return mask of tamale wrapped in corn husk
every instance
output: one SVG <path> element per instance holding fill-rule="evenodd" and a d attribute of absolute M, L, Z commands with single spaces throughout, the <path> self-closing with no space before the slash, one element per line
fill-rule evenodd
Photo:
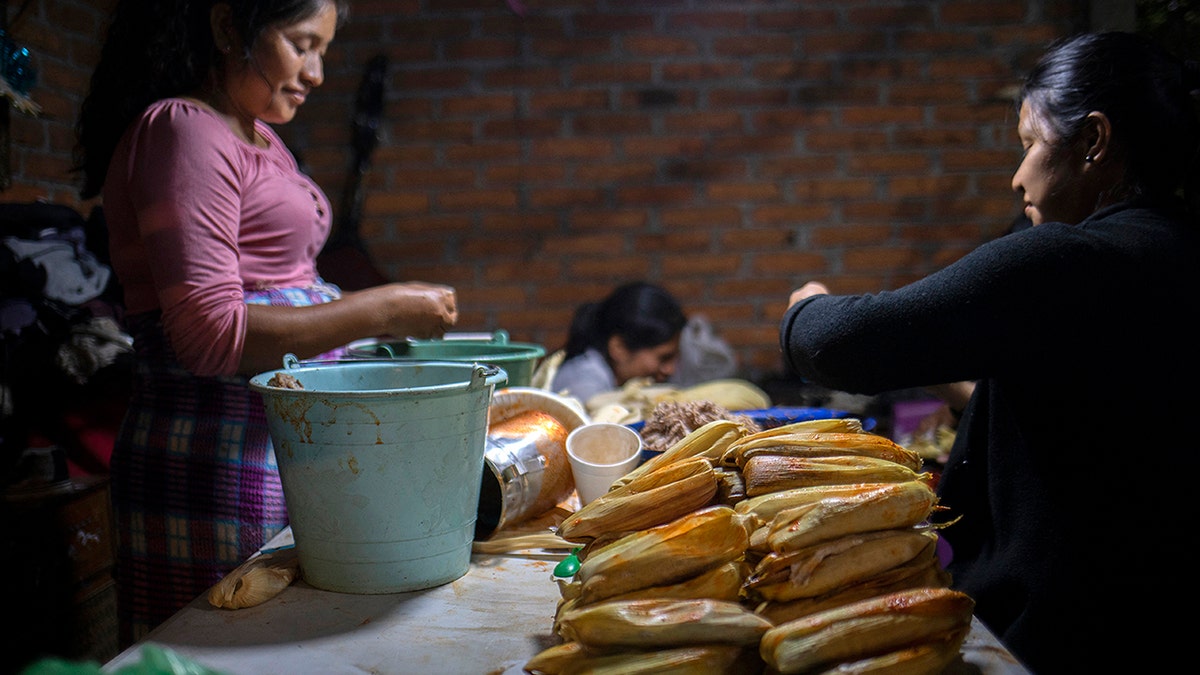
<path fill-rule="evenodd" d="M 865 456 L 892 461 L 918 472 L 922 466 L 923 460 L 919 454 L 900 445 L 888 438 L 877 434 L 857 433 L 823 432 L 819 433 L 793 433 L 753 439 L 744 438 L 730 445 L 721 461 L 727 464 L 732 460 L 738 466 L 743 466 L 752 457 L 759 454 L 766 454 L 805 457 L 855 456 Z"/>
<path fill-rule="evenodd" d="M 868 433 L 864 430 L 861 419 L 850 417 L 842 418 L 824 418 L 799 421 L 786 424 L 745 435 L 740 442 L 751 442 L 761 439 L 796 434 L 833 433 Z"/>
<path fill-rule="evenodd" d="M 543 659 L 541 653 L 526 663 L 525 670 L 536 675 L 722 675 L 758 674 L 762 672 L 763 664 L 755 649 L 725 644 L 688 646 L 657 650 L 631 650 L 593 654 L 583 649 L 566 657 L 558 655 Z"/>
<path fill-rule="evenodd" d="M 766 527 L 766 542 L 769 550 L 781 552 L 800 549 L 819 542 L 855 533 L 909 527 L 927 520 L 937 499 L 935 493 L 925 482 L 915 480 L 898 483 L 883 484 L 872 490 L 865 490 L 852 495 L 832 497 L 779 512 Z"/>
<path fill-rule="evenodd" d="M 627 600 L 653 598 L 670 599 L 699 599 L 703 598 L 719 600 L 736 601 L 740 600 L 740 590 L 751 569 L 744 561 L 732 561 L 711 568 L 697 575 L 675 583 L 648 587 L 611 597 L 610 600 Z"/>
<path fill-rule="evenodd" d="M 827 485 L 814 485 L 778 490 L 746 498 L 734 505 L 735 511 L 751 517 L 753 527 L 761 527 L 767 524 L 782 510 L 813 503 L 829 497 L 842 497 L 851 496 L 863 491 L 869 491 L 890 483 L 868 482 Z"/>
<path fill-rule="evenodd" d="M 961 660 L 961 647 L 968 629 L 947 634 L 945 638 L 902 648 L 852 661 L 840 662 L 813 675 L 927 675 L 944 672 L 957 660 Z"/>
<path fill-rule="evenodd" d="M 565 518 L 558 528 L 558 535 L 570 542 L 585 542 L 605 534 L 636 531 L 665 523 L 712 503 L 719 487 L 711 460 L 701 457 L 692 457 L 661 466 L 658 470 L 643 474 L 634 480 L 612 489 Z"/>
<path fill-rule="evenodd" d="M 676 599 L 648 598 L 631 600 L 608 600 L 566 612 L 560 619 L 560 633 L 565 640 L 579 642 L 589 647 L 665 648 L 689 645 L 722 644 L 757 645 L 763 634 L 774 625 L 768 620 L 736 602 L 703 598 L 695 599 Z"/>
<path fill-rule="evenodd" d="M 935 555 L 913 560 L 884 571 L 860 582 L 838 588 L 818 596 L 801 598 L 785 601 L 768 600 L 758 605 L 754 610 L 775 624 L 781 624 L 807 615 L 841 606 L 861 600 L 898 591 L 922 587 L 941 588 L 950 587 L 951 576 L 941 567 Z"/>
<path fill-rule="evenodd" d="M 750 572 L 750 566 L 741 560 L 717 566 L 698 575 L 673 584 L 648 587 L 606 598 L 600 602 L 623 600 L 656 599 L 711 599 L 735 602 L 740 601 L 742 585 Z M 553 631 L 561 636 L 559 621 L 562 615 L 571 610 L 587 606 L 577 601 L 582 584 L 577 581 L 563 587 L 564 594 L 556 609 Z"/>
<path fill-rule="evenodd" d="M 227 609 L 240 609 L 258 605 L 278 595 L 300 575 L 299 562 L 295 548 L 291 547 L 256 556 L 244 562 L 224 577 L 208 591 L 207 598 L 211 606 Z"/>
<path fill-rule="evenodd" d="M 748 498 L 776 491 L 807 486 L 845 484 L 872 482 L 903 482 L 915 480 L 925 480 L 929 477 L 892 461 L 866 456 L 799 457 L 778 455 L 757 454 L 748 459 L 742 470 Z"/>
<path fill-rule="evenodd" d="M 961 643 L 970 626 L 974 601 L 964 593 L 944 588 L 917 588 L 867 599 L 807 616 L 775 626 L 766 633 L 760 643 L 760 654 L 766 663 L 781 673 L 796 673 L 862 659 L 925 643 Z"/>
<path fill-rule="evenodd" d="M 756 598 L 782 601 L 819 596 L 849 585 L 861 582 L 892 568 L 920 558 L 935 557 L 936 533 L 925 529 L 908 528 L 850 535 L 794 551 L 768 554 L 759 561 L 744 586 L 747 593 Z"/>
<path fill-rule="evenodd" d="M 652 457 L 641 465 L 615 481 L 613 485 L 614 489 L 629 483 L 646 474 L 683 459 L 695 457 L 705 457 L 716 466 L 729 444 L 746 435 L 747 431 L 744 426 L 730 420 L 714 420 L 699 427 L 678 441 L 662 453 Z"/>
<path fill-rule="evenodd" d="M 589 555 L 581 564 L 577 574 L 581 582 L 580 603 L 587 604 L 647 587 L 675 583 L 697 575 L 714 567 L 743 558 L 748 542 L 748 534 L 743 519 L 728 506 L 718 505 L 705 508 L 663 525 L 632 533 Z"/>

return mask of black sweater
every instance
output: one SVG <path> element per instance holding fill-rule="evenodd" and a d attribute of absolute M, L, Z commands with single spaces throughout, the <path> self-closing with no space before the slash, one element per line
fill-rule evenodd
<path fill-rule="evenodd" d="M 938 487 L 944 518 L 962 518 L 940 532 L 953 548 L 953 584 L 976 599 L 976 615 L 1035 673 L 1107 671 L 1125 662 L 1151 673 L 1152 664 L 1185 663 L 1195 650 L 1183 637 L 1195 619 L 1173 622 L 1174 614 L 1197 608 L 1195 560 L 1187 557 L 1200 509 L 1200 443 L 1195 423 L 1200 417 L 1200 341 L 1189 331 L 1200 316 L 1200 242 L 1196 225 L 1176 210 L 1127 203 L 1105 209 L 1076 226 L 1050 223 L 1001 237 L 982 246 L 945 269 L 895 291 L 856 296 L 814 296 L 786 311 L 780 341 L 786 363 L 801 377 L 833 389 L 867 394 L 962 380 L 979 380 Z"/>

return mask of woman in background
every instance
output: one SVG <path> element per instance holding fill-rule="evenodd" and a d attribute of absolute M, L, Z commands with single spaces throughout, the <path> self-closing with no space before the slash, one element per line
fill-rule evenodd
<path fill-rule="evenodd" d="M 573 396 L 584 404 L 596 394 L 612 391 L 634 378 L 649 378 L 659 383 L 666 382 L 674 372 L 679 356 L 680 336 L 688 320 L 677 300 L 664 288 L 645 282 L 633 282 L 618 287 L 602 301 L 586 303 L 578 308 L 572 320 L 563 360 L 549 386 L 552 391 Z"/>
<path fill-rule="evenodd" d="M 393 283 L 345 294 L 321 280 L 314 262 L 331 230 L 330 202 L 316 184 L 303 173 L 271 125 L 288 123 L 310 93 L 324 81 L 323 58 L 348 8 L 343 0 L 118 1 L 79 119 L 77 168 L 83 173 L 83 198 L 102 194 L 113 267 L 124 289 L 125 311 L 136 352 L 133 395 L 111 459 L 112 493 L 119 534 L 117 574 L 122 643 L 137 640 L 245 560 L 288 522 L 261 398 L 248 388 L 248 376 L 281 367 L 284 354 L 315 358 L 359 338 L 381 336 L 439 337 L 458 320 L 454 289 L 431 283 Z"/>
<path fill-rule="evenodd" d="M 824 386 L 862 393 L 974 380 L 938 490 L 940 505 L 953 522 L 939 531 L 952 547 L 952 585 L 974 597 L 976 614 L 1018 658 L 1038 674 L 1103 672 L 1124 663 L 1141 672 L 1170 672 L 1193 652 L 1190 624 L 1175 617 L 1198 601 L 1190 532 L 1198 508 L 1193 494 L 1200 456 L 1187 424 L 1199 407 L 1200 354 L 1186 322 L 1200 313 L 1200 225 L 1197 221 L 1200 135 L 1196 96 L 1200 74 L 1140 36 L 1124 33 L 1084 34 L 1052 46 L 1023 83 L 1017 131 L 1025 153 L 1011 181 L 1033 226 L 990 241 L 939 272 L 894 291 L 863 295 L 832 295 L 815 281 L 793 292 L 781 326 L 781 348 L 793 371 Z"/>

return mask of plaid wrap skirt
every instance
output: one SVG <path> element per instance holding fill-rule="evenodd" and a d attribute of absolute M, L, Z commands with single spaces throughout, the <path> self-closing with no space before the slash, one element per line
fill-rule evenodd
<path fill-rule="evenodd" d="M 117 582 L 121 647 L 132 643 L 206 591 L 289 523 L 261 396 L 251 390 L 244 376 L 196 377 L 183 369 L 166 339 L 157 312 L 128 317 L 137 355 L 130 405 L 114 443 L 110 469 L 113 503 L 118 535 Z M 301 306 L 324 303 L 337 297 L 337 287 L 320 286 L 309 289 L 277 289 L 246 291 L 247 304 Z M 339 358 L 345 350 L 336 350 L 320 358 Z"/>

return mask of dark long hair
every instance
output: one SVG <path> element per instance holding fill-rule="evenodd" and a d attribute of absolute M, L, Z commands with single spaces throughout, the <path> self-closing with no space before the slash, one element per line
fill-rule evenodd
<path fill-rule="evenodd" d="M 1183 191 L 1195 213 L 1200 194 L 1200 122 L 1197 105 L 1197 91 L 1200 87 L 1200 71 L 1196 64 L 1181 61 L 1146 37 L 1126 32 L 1087 33 L 1062 40 L 1052 46 L 1026 78 L 1019 98 L 1041 114 L 1058 143 L 1072 142 L 1082 130 L 1088 114 L 1094 111 L 1104 113 L 1112 123 L 1114 149 L 1125 158 L 1127 168 L 1122 187 L 1129 195 L 1161 199 Z"/>
<path fill-rule="evenodd" d="M 213 6 L 222 3 L 230 5 L 234 31 L 241 37 L 246 58 L 255 42 L 267 27 L 298 22 L 313 16 L 329 1 L 337 7 L 339 24 L 345 20 L 349 10 L 349 0 L 120 0 L 113 11 L 99 61 L 91 77 L 89 91 L 82 103 L 76 127 L 77 140 L 73 170 L 84 175 L 80 194 L 85 200 L 100 194 L 114 149 L 129 124 L 150 104 L 160 99 L 192 93 L 204 83 L 219 56 L 210 28 L 210 13 Z"/>
<path fill-rule="evenodd" d="M 667 290 L 651 283 L 639 281 L 618 286 L 604 301 L 587 303 L 579 307 L 574 315 L 565 349 L 565 359 L 584 353 L 589 348 L 595 348 L 607 356 L 607 342 L 612 335 L 619 335 L 631 350 L 656 347 L 680 335 L 687 321 L 681 306 Z"/>

